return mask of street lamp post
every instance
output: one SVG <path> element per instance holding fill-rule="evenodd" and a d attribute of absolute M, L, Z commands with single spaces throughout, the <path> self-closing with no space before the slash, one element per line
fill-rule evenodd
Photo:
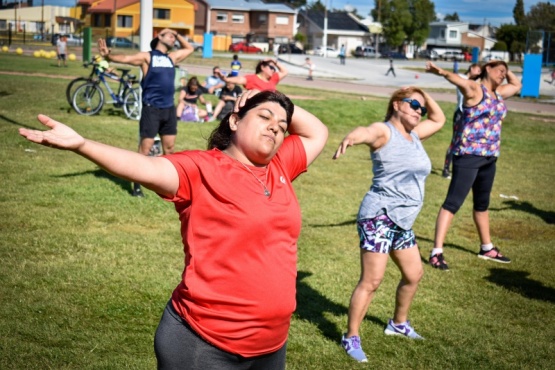
<path fill-rule="evenodd" d="M 327 36 L 328 22 L 327 11 L 328 5 L 328 1 L 326 0 L 324 16 L 324 21 L 323 40 L 323 55 L 325 59 L 327 56 Z"/>

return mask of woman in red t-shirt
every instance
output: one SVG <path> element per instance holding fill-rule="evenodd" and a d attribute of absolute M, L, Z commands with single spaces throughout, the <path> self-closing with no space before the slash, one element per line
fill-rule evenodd
<path fill-rule="evenodd" d="M 164 311 L 155 336 L 155 350 L 159 369 L 233 369 L 254 368 L 273 370 L 285 370 L 285 351 L 291 316 L 295 309 L 297 242 L 301 226 L 300 208 L 291 182 L 308 168 L 324 148 L 328 134 L 327 129 L 318 118 L 292 103 L 286 96 L 278 92 L 262 92 L 250 91 L 240 96 L 233 112 L 225 117 L 209 138 L 208 150 L 190 150 L 159 157 L 151 157 L 85 139 L 67 126 L 43 115 L 37 117 L 49 130 L 43 131 L 20 128 L 19 133 L 30 141 L 51 147 L 72 151 L 90 160 L 117 177 L 143 185 L 174 204 L 180 218 L 185 261 L 182 277 Z"/>
<path fill-rule="evenodd" d="M 226 82 L 230 82 L 244 86 L 246 90 L 275 91 L 277 85 L 283 78 L 287 76 L 288 72 L 284 65 L 277 60 L 269 59 L 264 59 L 258 63 L 255 70 L 255 74 L 248 74 L 243 76 L 227 77 L 223 78 Z"/>

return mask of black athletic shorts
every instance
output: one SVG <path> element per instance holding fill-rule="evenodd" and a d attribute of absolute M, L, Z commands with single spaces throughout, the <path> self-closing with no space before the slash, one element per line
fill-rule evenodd
<path fill-rule="evenodd" d="M 177 120 L 175 107 L 165 108 L 158 108 L 147 105 L 143 105 L 141 114 L 140 125 L 140 138 L 154 138 L 158 133 L 160 136 L 171 135 L 177 135 Z"/>

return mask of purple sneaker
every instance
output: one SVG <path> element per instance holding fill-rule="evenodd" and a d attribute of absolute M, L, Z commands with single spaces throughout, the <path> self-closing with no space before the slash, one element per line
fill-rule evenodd
<path fill-rule="evenodd" d="M 415 332 L 415 331 L 410 324 L 410 321 L 396 325 L 391 318 L 384 332 L 387 335 L 402 335 L 412 339 L 416 339 L 423 340 L 424 338 Z"/>
<path fill-rule="evenodd" d="M 368 362 L 367 358 L 361 347 L 360 336 L 352 336 L 348 338 L 345 338 L 345 333 L 342 337 L 341 343 L 343 348 L 350 357 L 359 362 Z"/>

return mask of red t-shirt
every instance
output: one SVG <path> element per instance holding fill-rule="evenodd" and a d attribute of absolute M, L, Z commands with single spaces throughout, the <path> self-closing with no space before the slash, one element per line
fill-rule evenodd
<path fill-rule="evenodd" d="M 172 199 L 179 214 L 185 255 L 185 268 L 180 283 L 173 292 L 172 302 L 175 309 L 200 336 L 220 349 L 246 357 L 251 357 L 274 352 L 283 346 L 287 338 L 291 316 L 295 309 L 297 242 L 301 226 L 300 208 L 291 181 L 307 169 L 306 153 L 299 137 L 290 134 L 268 166 L 268 180 L 266 186 L 271 193 L 269 197 L 265 196 L 263 186 L 241 163 L 218 150 L 198 151 L 186 151 L 166 156 L 178 171 L 180 184 L 176 196 Z M 266 169 L 249 166 L 252 172 L 264 180 Z"/>
<path fill-rule="evenodd" d="M 262 91 L 275 91 L 276 87 L 280 80 L 279 74 L 274 72 L 269 81 L 266 81 L 260 78 L 257 74 L 253 74 L 245 75 L 246 80 L 246 84 L 244 85 L 247 90 L 252 90 L 254 89 Z"/>

